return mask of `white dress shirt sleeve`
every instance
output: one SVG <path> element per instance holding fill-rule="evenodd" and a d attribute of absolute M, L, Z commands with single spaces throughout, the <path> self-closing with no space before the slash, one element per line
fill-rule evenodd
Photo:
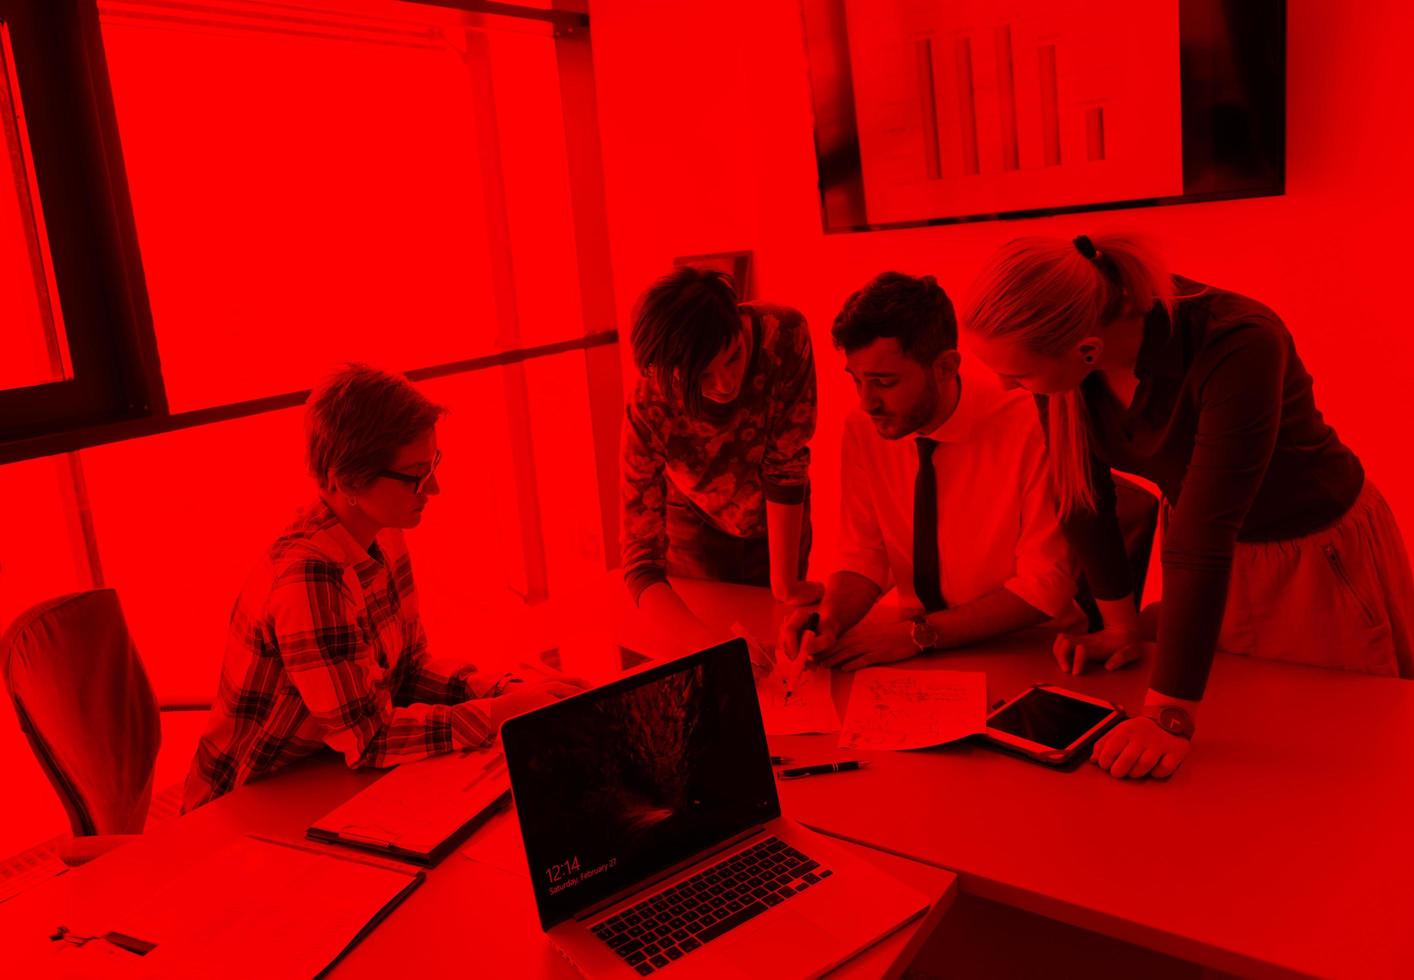
<path fill-rule="evenodd" d="M 841 483 L 840 570 L 854 573 L 870 579 L 884 594 L 894 587 L 884 537 L 880 527 L 871 490 L 872 474 L 877 468 L 869 465 L 868 451 L 859 438 L 858 428 L 847 420 L 844 428 L 841 459 Z"/>
<path fill-rule="evenodd" d="M 1038 422 L 1025 430 L 1021 449 L 1017 457 L 1017 475 L 1021 482 L 1020 525 L 1016 545 L 1015 574 L 1003 584 L 1007 590 L 1052 618 L 1067 617 L 1075 611 L 1074 597 L 1076 592 L 1074 563 L 1062 533 L 1050 484 L 1043 436 Z"/>

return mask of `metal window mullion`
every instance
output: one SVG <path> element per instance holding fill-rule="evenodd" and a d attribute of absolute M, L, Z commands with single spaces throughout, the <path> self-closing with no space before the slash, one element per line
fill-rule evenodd
<path fill-rule="evenodd" d="M 590 31 L 587 21 L 580 29 L 557 31 L 554 39 L 583 324 L 585 334 L 616 327 L 617 318 Z M 584 356 L 605 568 L 615 568 L 620 564 L 618 487 L 623 388 L 620 352 L 617 346 L 584 350 Z M 567 8 L 565 0 L 554 0 L 555 9 Z"/>
<path fill-rule="evenodd" d="M 474 123 L 480 162 L 494 304 L 498 327 L 498 345 L 506 349 L 520 345 L 520 320 L 515 284 L 508 208 L 501 162 L 500 138 L 487 39 L 483 33 L 469 29 L 465 32 L 466 58 L 475 115 Z M 539 602 L 549 597 L 548 570 L 544 537 L 544 525 L 534 447 L 527 373 L 524 363 L 513 363 L 502 368 L 514 479 L 520 516 L 521 541 L 526 579 L 525 602 Z"/>

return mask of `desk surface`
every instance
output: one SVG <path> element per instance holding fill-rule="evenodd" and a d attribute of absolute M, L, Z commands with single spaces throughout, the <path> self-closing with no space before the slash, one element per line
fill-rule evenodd
<path fill-rule="evenodd" d="M 1414 899 L 1407 878 L 1414 865 L 1410 812 L 1414 797 L 1414 683 L 1218 655 L 1199 720 L 1199 733 L 1185 766 L 1168 782 L 1115 780 L 1088 763 L 1077 772 L 1057 772 L 979 747 L 959 746 L 916 752 L 848 753 L 874 763 L 868 770 L 782 784 L 786 815 L 828 833 L 873 844 L 958 872 L 963 890 L 1216 968 L 1247 974 L 1295 972 L 1323 975 L 1409 975 L 1414 966 Z M 1073 678 L 1063 675 L 1049 654 L 1050 636 L 1032 632 L 987 646 L 900 665 L 986 671 L 991 701 L 1037 682 L 1054 683 L 1137 707 L 1147 686 L 1148 664 Z M 680 581 L 679 590 L 698 613 L 713 622 L 739 621 L 766 640 L 786 613 L 761 589 Z M 843 758 L 830 735 L 771 739 L 773 750 L 805 760 Z M 836 674 L 834 692 L 842 710 L 848 696 L 850 675 Z M 628 622 L 625 643 L 642 642 Z"/>
<path fill-rule="evenodd" d="M 30 890 L 0 908 L 0 942 L 5 950 L 5 970 L 19 968 L 15 975 L 61 975 L 62 968 L 84 970 L 82 959 L 59 960 L 46 937 L 59 925 L 100 924 L 115 905 L 156 889 L 190 862 L 240 835 L 254 833 L 280 840 L 303 841 L 305 827 L 384 774 L 378 771 L 349 771 L 335 755 L 325 754 L 302 761 L 267 779 L 250 784 L 88 864 Z M 579 976 L 540 930 L 513 813 L 504 811 L 496 816 L 439 865 L 427 871 L 426 881 L 351 951 L 333 972 L 335 977 L 439 976 L 463 968 L 481 976 L 568 978 Z M 932 911 L 848 962 L 830 977 L 876 978 L 909 959 L 951 902 L 957 888 L 955 875 L 931 865 L 845 843 L 864 858 L 937 900 Z M 278 956 L 272 956 L 268 980 L 280 977 Z M 218 954 L 212 968 L 220 974 Z"/>

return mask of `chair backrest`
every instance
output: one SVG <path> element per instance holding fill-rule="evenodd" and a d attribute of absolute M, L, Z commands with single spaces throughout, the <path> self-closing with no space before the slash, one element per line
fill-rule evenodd
<path fill-rule="evenodd" d="M 66 808 L 75 835 L 142 833 L 151 798 L 154 766 L 161 738 L 159 708 L 143 666 L 132 641 L 116 592 L 108 588 L 66 595 L 40 604 L 19 615 L 0 640 L 0 665 L 23 732 Z"/>

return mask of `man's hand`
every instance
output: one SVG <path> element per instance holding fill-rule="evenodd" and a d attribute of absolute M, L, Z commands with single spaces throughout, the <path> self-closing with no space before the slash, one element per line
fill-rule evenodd
<path fill-rule="evenodd" d="M 1136 779 L 1145 777 L 1166 778 L 1174 773 L 1183 762 L 1190 747 L 1188 740 L 1164 731 L 1150 718 L 1141 717 L 1127 720 L 1113 729 L 1098 741 L 1092 751 L 1091 760 L 1114 777 Z"/>
<path fill-rule="evenodd" d="M 1083 674 L 1091 662 L 1102 662 L 1107 670 L 1115 670 L 1134 662 L 1142 655 L 1144 646 L 1137 627 L 1107 627 L 1098 632 L 1087 634 L 1058 634 L 1053 645 L 1053 653 L 1062 670 L 1075 676 Z"/>
<path fill-rule="evenodd" d="M 824 585 L 820 582 L 805 580 L 800 580 L 785 586 L 772 586 L 772 594 L 776 601 L 795 606 L 813 605 L 821 601 L 824 595 Z"/>
<path fill-rule="evenodd" d="M 815 661 L 823 666 L 836 667 L 848 671 L 904 660 L 917 655 L 919 651 L 912 639 L 912 623 L 908 621 L 876 625 L 861 624 L 850 630 L 829 648 L 815 656 Z"/>

